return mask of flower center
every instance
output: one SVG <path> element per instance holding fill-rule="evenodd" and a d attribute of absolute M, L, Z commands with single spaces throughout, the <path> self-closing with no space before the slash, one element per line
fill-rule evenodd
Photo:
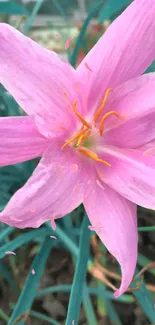
<path fill-rule="evenodd" d="M 103 115 L 103 116 L 100 120 L 99 127 L 96 126 L 99 119 L 105 106 L 109 94 L 112 90 L 112 88 L 109 88 L 106 92 L 104 97 L 99 107 L 96 111 L 93 117 L 93 123 L 91 124 L 84 119 L 82 115 L 76 110 L 77 102 L 76 100 L 72 105 L 72 108 L 74 112 L 79 119 L 81 121 L 82 125 L 79 131 L 72 137 L 64 143 L 64 145 L 60 148 L 63 149 L 69 145 L 73 143 L 73 147 L 77 149 L 78 151 L 79 152 L 88 157 L 98 162 L 100 162 L 107 165 L 107 166 L 111 166 L 107 161 L 100 159 L 96 153 L 91 150 L 90 149 L 92 143 L 91 134 L 92 136 L 92 131 L 93 125 L 98 131 L 100 136 L 102 136 L 104 131 L 104 127 L 106 118 L 111 115 L 116 115 L 114 116 L 119 117 L 118 113 L 115 111 L 110 111 Z"/>

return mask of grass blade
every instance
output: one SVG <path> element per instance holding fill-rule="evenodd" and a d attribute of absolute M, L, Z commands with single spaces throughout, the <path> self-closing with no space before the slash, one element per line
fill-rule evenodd
<path fill-rule="evenodd" d="M 89 222 L 88 217 L 84 216 L 83 224 L 81 229 L 80 244 L 79 253 L 73 282 L 69 303 L 68 312 L 67 316 L 66 325 L 71 325 L 73 320 L 74 320 L 75 324 L 76 325 L 78 324 L 78 320 L 79 316 L 81 303 L 82 299 L 83 289 L 85 284 L 85 280 L 87 269 L 87 264 L 89 256 L 90 240 L 90 231 L 88 228 Z"/>
<path fill-rule="evenodd" d="M 9 242 L 4 245 L 0 248 L 0 258 L 3 258 L 5 256 L 5 252 L 8 251 L 13 251 L 20 247 L 21 246 L 29 243 L 32 240 L 37 238 L 35 237 L 43 237 L 48 235 L 49 234 L 50 236 L 50 232 L 47 228 L 43 227 L 38 229 L 37 229 L 27 232 L 22 235 L 21 235 Z"/>
<path fill-rule="evenodd" d="M 49 255 L 51 250 L 53 241 L 52 242 L 50 238 L 46 238 L 44 242 L 42 243 L 41 248 L 39 253 L 35 258 L 32 264 L 27 278 L 23 289 L 16 305 L 10 319 L 8 323 L 8 325 L 12 325 L 19 316 L 25 314 L 31 307 L 36 295 L 36 291 L 46 264 Z M 33 268 L 36 272 L 36 275 L 32 275 L 31 271 Z M 24 321 L 20 322 L 21 325 L 24 324 Z"/>
<path fill-rule="evenodd" d="M 100 7 L 103 3 L 103 0 L 101 0 L 99 3 L 95 4 L 88 14 L 88 16 L 85 20 L 81 29 L 81 31 L 78 37 L 73 53 L 70 59 L 70 62 L 73 67 L 75 67 L 79 50 L 83 41 L 84 36 L 88 26 L 91 20 L 96 14 L 98 11 Z"/>

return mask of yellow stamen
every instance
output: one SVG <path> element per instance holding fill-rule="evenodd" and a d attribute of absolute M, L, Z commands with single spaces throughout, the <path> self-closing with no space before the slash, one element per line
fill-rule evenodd
<path fill-rule="evenodd" d="M 112 88 L 109 88 L 106 92 L 101 104 L 100 107 L 99 107 L 94 115 L 94 124 L 96 127 L 96 123 L 98 119 L 100 116 L 100 115 L 102 112 L 107 100 L 109 94 L 112 90 Z"/>
<path fill-rule="evenodd" d="M 65 143 L 61 148 L 61 151 L 63 149 L 75 140 L 78 139 L 82 134 L 83 136 L 83 131 L 84 133 L 83 129 L 81 132 L 77 133 L 70 139 L 66 142 Z"/>
<path fill-rule="evenodd" d="M 89 150 L 84 147 L 81 147 L 77 150 L 82 153 L 88 157 L 98 162 L 104 163 L 106 165 L 111 167 L 111 164 L 110 164 L 106 161 L 99 158 L 97 154 L 92 151 Z"/>
<path fill-rule="evenodd" d="M 107 113 L 102 117 L 99 128 L 100 134 L 102 136 L 104 128 L 104 123 L 106 118 L 111 115 L 116 115 L 114 116 L 119 117 L 119 114 L 115 111 L 111 111 Z"/>
<path fill-rule="evenodd" d="M 92 128 L 91 124 L 86 121 L 76 109 L 77 101 L 75 101 L 72 106 L 72 108 L 74 112 L 80 120 L 84 126 L 85 126 L 90 129 Z"/>
<path fill-rule="evenodd" d="M 90 129 L 89 131 L 82 135 L 81 135 L 77 141 L 76 146 L 77 147 L 86 139 L 90 136 L 91 132 Z"/>

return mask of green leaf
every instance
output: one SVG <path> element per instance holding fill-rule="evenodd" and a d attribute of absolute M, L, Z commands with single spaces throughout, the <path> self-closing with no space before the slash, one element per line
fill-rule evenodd
<path fill-rule="evenodd" d="M 155 231 L 155 226 L 147 226 L 145 227 L 138 227 L 138 231 L 141 232 L 146 232 Z"/>
<path fill-rule="evenodd" d="M 25 34 L 28 34 L 30 30 L 34 20 L 40 9 L 44 1 L 45 0 L 37 0 L 37 1 L 33 9 L 31 14 L 30 14 L 28 19 L 26 20 L 25 25 Z"/>
<path fill-rule="evenodd" d="M 133 294 L 136 298 L 140 305 L 143 310 L 143 311 L 150 321 L 152 323 L 154 323 L 155 321 L 155 311 L 153 299 L 152 293 L 148 291 L 144 283 L 143 283 L 138 291 L 133 291 Z M 132 287 L 136 287 L 137 283 L 136 279 L 131 286 Z"/>
<path fill-rule="evenodd" d="M 146 73 L 155 72 L 155 61 L 153 61 L 153 62 L 149 68 L 144 72 Z"/>
<path fill-rule="evenodd" d="M 32 317 L 37 318 L 44 321 L 48 322 L 49 324 L 56 325 L 61 325 L 61 324 L 49 317 L 41 313 L 33 311 L 31 311 L 30 314 L 30 316 L 34 316 Z"/>
<path fill-rule="evenodd" d="M 24 233 L 24 234 L 19 236 L 11 241 L 7 243 L 0 248 L 0 258 L 3 258 L 5 256 L 5 252 L 8 251 L 13 251 L 21 246 L 26 244 L 37 237 L 43 237 L 48 235 L 49 234 L 50 236 L 50 232 L 47 228 L 43 227 L 38 229 L 37 229 Z"/>
<path fill-rule="evenodd" d="M 109 300 L 107 300 L 106 303 L 107 312 L 109 317 L 109 321 L 110 320 L 112 324 L 118 325 L 122 325 L 122 323 L 114 307 L 112 302 Z"/>
<path fill-rule="evenodd" d="M 85 285 L 85 281 L 87 270 L 87 264 L 89 256 L 90 242 L 90 231 L 88 228 L 89 222 L 88 217 L 84 216 L 83 224 L 81 230 L 80 242 L 79 253 L 77 261 L 76 269 L 73 281 L 69 304 L 67 316 L 66 325 L 71 325 L 74 319 L 75 325 L 78 325 L 78 321 L 80 310 L 81 303 L 82 299 L 83 289 Z"/>
<path fill-rule="evenodd" d="M 104 20 L 109 19 L 111 20 L 112 19 L 119 15 L 132 1 L 133 0 L 106 0 L 104 5 L 103 6 L 102 10 L 100 10 L 100 12 L 98 20 L 99 23 L 102 23 Z"/>
<path fill-rule="evenodd" d="M 42 243 L 41 248 L 39 253 L 35 258 L 32 264 L 28 275 L 23 289 L 16 305 L 10 319 L 8 323 L 8 325 L 12 325 L 18 317 L 26 313 L 31 307 L 36 295 L 36 291 L 40 281 L 43 272 L 49 255 L 52 247 L 53 243 L 50 238 L 46 238 L 44 242 Z M 31 272 L 33 268 L 36 272 L 33 276 Z M 17 323 L 21 325 L 25 323 L 24 320 Z"/>
<path fill-rule="evenodd" d="M 71 285 L 56 285 L 58 286 L 54 286 L 46 288 L 37 292 L 36 296 L 39 297 L 46 294 L 50 293 L 65 292 L 70 292 L 72 287 Z M 105 290 L 100 287 L 96 288 L 92 287 L 86 287 L 88 288 L 88 292 L 93 295 L 98 296 L 104 299 L 108 299 L 116 301 L 116 299 L 111 291 Z M 123 295 L 117 298 L 117 302 L 118 301 L 125 303 L 130 303 L 134 302 L 134 297 L 133 299 L 132 295 L 127 294 L 123 294 Z"/>
<path fill-rule="evenodd" d="M 85 312 L 88 325 L 97 325 L 97 321 L 94 310 L 90 295 L 89 296 L 89 292 L 87 286 L 85 286 L 83 293 L 83 304 Z"/>
<path fill-rule="evenodd" d="M 12 290 L 16 293 L 18 293 L 18 290 L 13 278 L 11 274 L 8 270 L 7 267 L 2 263 L 4 262 L 0 262 L 0 272 L 1 276 L 2 276 L 6 279 L 10 286 Z"/>
<path fill-rule="evenodd" d="M 18 15 L 24 15 L 28 14 L 28 13 L 24 6 L 21 4 L 14 1 L 9 1 L 5 2 L 4 1 L 0 2 L 0 14 Z"/>
<path fill-rule="evenodd" d="M 77 41 L 72 55 L 70 59 L 70 62 L 73 67 L 75 67 L 79 51 L 80 48 L 84 38 L 85 33 L 89 24 L 91 20 L 97 13 L 103 3 L 104 0 L 102 0 L 98 2 L 100 3 L 95 4 L 88 14 L 88 16 L 85 20 L 81 29 L 81 31 L 77 39 Z"/>
<path fill-rule="evenodd" d="M 3 241 L 5 237 L 6 237 L 10 234 L 15 230 L 15 228 L 10 226 L 7 226 L 0 234 L 0 241 Z"/>
<path fill-rule="evenodd" d="M 2 308 L 0 308 L 0 318 L 6 321 L 7 323 L 9 320 L 9 316 L 4 312 Z"/>
<path fill-rule="evenodd" d="M 138 255 L 138 264 L 142 267 L 144 267 L 148 264 L 154 262 L 142 254 L 140 252 Z M 148 272 L 154 275 L 155 275 L 155 269 L 148 269 Z"/>

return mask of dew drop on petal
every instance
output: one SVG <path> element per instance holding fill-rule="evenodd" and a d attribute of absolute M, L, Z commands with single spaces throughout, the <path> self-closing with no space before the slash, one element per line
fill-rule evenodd
<path fill-rule="evenodd" d="M 101 189 L 105 190 L 105 189 L 99 180 L 97 178 L 96 183 Z"/>
<path fill-rule="evenodd" d="M 56 226 L 55 217 L 51 218 L 51 225 L 53 230 L 55 231 L 56 230 Z"/>
<path fill-rule="evenodd" d="M 34 276 L 35 273 L 35 270 L 33 268 L 31 272 Z"/>
<path fill-rule="evenodd" d="M 70 37 L 66 40 L 65 47 L 65 49 L 68 49 L 70 45 L 70 43 L 73 38 L 72 36 Z"/>
<path fill-rule="evenodd" d="M 71 167 L 71 171 L 73 172 L 77 172 L 78 170 L 78 165 L 76 164 L 72 164 Z"/>
<path fill-rule="evenodd" d="M 90 67 L 86 61 L 85 63 L 85 67 L 91 72 L 93 72 L 93 71 Z"/>
<path fill-rule="evenodd" d="M 57 237 L 55 236 L 50 236 L 50 238 L 57 239 Z"/>
<path fill-rule="evenodd" d="M 5 254 L 10 255 L 16 255 L 16 253 L 12 251 L 6 251 Z"/>

